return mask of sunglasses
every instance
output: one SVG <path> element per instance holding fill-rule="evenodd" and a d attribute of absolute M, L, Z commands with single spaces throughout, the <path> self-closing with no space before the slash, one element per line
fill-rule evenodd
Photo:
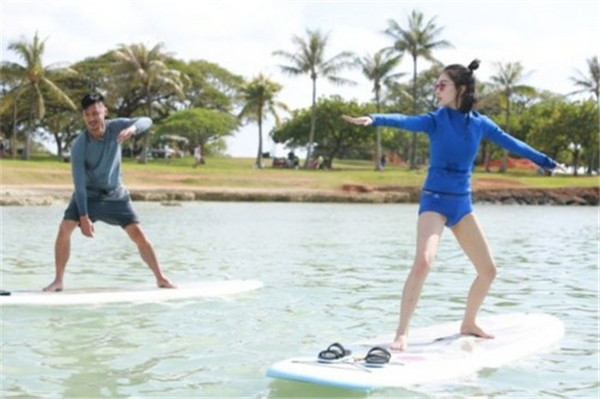
<path fill-rule="evenodd" d="M 441 81 L 434 84 L 434 90 L 436 90 L 443 91 L 446 87 L 452 83 L 445 81 Z"/>

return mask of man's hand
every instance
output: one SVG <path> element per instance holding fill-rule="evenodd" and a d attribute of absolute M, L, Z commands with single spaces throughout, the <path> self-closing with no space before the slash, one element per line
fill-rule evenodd
<path fill-rule="evenodd" d="M 373 121 L 370 117 L 366 116 L 360 117 L 353 117 L 346 115 L 342 115 L 342 118 L 346 121 L 353 124 L 363 126 L 367 126 L 372 125 Z"/>
<path fill-rule="evenodd" d="M 94 227 L 92 222 L 89 217 L 86 215 L 80 217 L 80 227 L 83 235 L 92 238 L 94 235 Z"/>
<path fill-rule="evenodd" d="M 127 139 L 135 134 L 137 129 L 134 125 L 132 125 L 127 128 L 122 130 L 118 135 L 116 140 L 119 144 L 124 142 Z"/>

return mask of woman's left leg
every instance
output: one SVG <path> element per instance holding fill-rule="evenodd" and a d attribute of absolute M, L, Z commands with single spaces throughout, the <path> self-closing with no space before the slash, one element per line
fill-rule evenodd
<path fill-rule="evenodd" d="M 493 336 L 483 331 L 476 323 L 476 318 L 478 310 L 483 302 L 496 275 L 496 266 L 492 256 L 491 251 L 483 233 L 473 213 L 470 213 L 463 217 L 460 222 L 451 228 L 452 231 L 460 245 L 475 267 L 477 272 L 477 276 L 474 281 L 469 291 L 465 313 L 460 333 L 469 334 L 484 338 L 493 338 Z"/>

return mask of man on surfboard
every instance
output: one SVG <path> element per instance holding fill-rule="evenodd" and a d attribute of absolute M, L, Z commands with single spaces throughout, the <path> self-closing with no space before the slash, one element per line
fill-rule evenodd
<path fill-rule="evenodd" d="M 444 226 L 450 228 L 462 248 L 476 268 L 477 275 L 470 289 L 460 333 L 485 338 L 494 338 L 491 334 L 485 331 L 476 324 L 476 316 L 496 274 L 496 265 L 484 235 L 473 213 L 470 184 L 471 172 L 480 142 L 483 137 L 514 153 L 531 160 L 543 168 L 550 170 L 560 166 L 554 160 L 501 130 L 492 120 L 472 110 L 476 100 L 474 71 L 479 67 L 479 60 L 474 60 L 467 67 L 457 64 L 446 66 L 435 85 L 435 93 L 439 108 L 427 114 L 412 116 L 397 114 L 377 114 L 360 117 L 342 116 L 347 122 L 363 126 L 386 126 L 427 133 L 429 137 L 430 166 L 421 194 L 417 227 L 417 247 L 413 265 L 403 289 L 399 323 L 391 350 L 403 350 L 407 348 L 408 325 L 419 299 L 425 279 L 432 266 Z"/>
<path fill-rule="evenodd" d="M 70 254 L 71 234 L 79 226 L 83 235 L 90 238 L 94 236 L 94 222 L 100 220 L 112 225 L 121 226 L 136 245 L 142 258 L 154 273 L 158 287 L 165 288 L 175 288 L 174 284 L 162 273 L 152 244 L 148 239 L 140 226 L 138 217 L 132 207 L 129 193 L 121 183 L 121 143 L 130 137 L 144 133 L 152 124 L 152 120 L 146 117 L 132 118 L 105 119 L 108 114 L 102 94 L 92 93 L 83 97 L 81 101 L 83 119 L 86 127 L 73 142 L 71 153 L 72 174 L 74 186 L 74 193 L 66 210 L 58 231 L 55 244 L 55 279 L 43 291 L 60 291 L 64 288 L 63 277 Z"/>

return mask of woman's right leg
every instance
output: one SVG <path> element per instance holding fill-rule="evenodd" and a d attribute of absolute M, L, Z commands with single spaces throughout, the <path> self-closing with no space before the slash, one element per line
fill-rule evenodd
<path fill-rule="evenodd" d="M 417 227 L 417 242 L 414 263 L 404 286 L 400 311 L 400 318 L 399 323 L 394 341 L 390 348 L 393 350 L 404 350 L 407 346 L 408 326 L 417 304 L 425 281 L 436 255 L 439 243 L 444 227 L 446 221 L 446 217 L 436 212 L 425 211 L 419 215 Z"/>

